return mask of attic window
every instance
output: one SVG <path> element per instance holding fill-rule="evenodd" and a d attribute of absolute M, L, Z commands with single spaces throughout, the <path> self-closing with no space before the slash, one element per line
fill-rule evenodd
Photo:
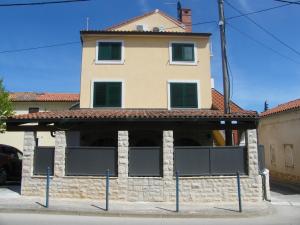
<path fill-rule="evenodd" d="M 124 62 L 123 55 L 123 41 L 115 41 L 107 40 L 104 41 L 100 40 L 102 41 L 97 41 L 96 54 L 96 63 L 105 64 L 119 64 Z"/>

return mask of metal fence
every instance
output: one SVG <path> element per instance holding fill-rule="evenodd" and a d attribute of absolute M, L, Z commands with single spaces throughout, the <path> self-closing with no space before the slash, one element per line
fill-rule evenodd
<path fill-rule="evenodd" d="M 152 147 L 130 147 L 129 150 L 129 176 L 158 176 L 156 177 L 162 176 L 162 152 L 161 147 L 157 147 L 156 146 Z"/>
<path fill-rule="evenodd" d="M 181 176 L 187 176 L 216 175 L 236 175 L 237 170 L 242 174 L 248 174 L 247 163 L 247 147 L 197 147 L 183 147 L 175 147 L 174 158 L 174 164 L 175 162 L 174 171 L 178 170 Z"/>
<path fill-rule="evenodd" d="M 108 168 L 111 176 L 117 176 L 117 147 L 83 147 L 70 147 L 66 148 L 65 171 L 66 175 L 89 176 L 105 176 Z"/>
<path fill-rule="evenodd" d="M 51 146 L 52 147 L 40 147 L 40 146 L 35 148 L 34 153 L 33 173 L 35 175 L 47 175 L 47 169 L 49 166 L 50 170 L 50 175 L 53 175 L 54 171 L 54 152 L 55 148 Z"/>

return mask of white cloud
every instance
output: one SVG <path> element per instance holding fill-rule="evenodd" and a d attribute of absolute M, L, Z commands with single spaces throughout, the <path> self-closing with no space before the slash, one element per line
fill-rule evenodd
<path fill-rule="evenodd" d="M 150 11 L 150 7 L 147 0 L 138 0 L 138 5 L 139 3 L 142 12 L 144 13 Z"/>

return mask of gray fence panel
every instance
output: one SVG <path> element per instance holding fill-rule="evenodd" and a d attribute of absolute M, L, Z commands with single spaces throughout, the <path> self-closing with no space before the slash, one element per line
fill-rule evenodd
<path fill-rule="evenodd" d="M 129 152 L 129 176 L 162 176 L 162 151 L 160 147 L 130 147 Z"/>
<path fill-rule="evenodd" d="M 263 170 L 265 169 L 265 158 L 264 145 L 258 145 L 258 155 L 259 171 L 260 173 L 264 171 Z"/>
<path fill-rule="evenodd" d="M 34 153 L 34 159 L 33 174 L 36 175 L 46 175 L 47 173 L 47 168 L 50 167 L 50 175 L 53 175 L 54 169 L 54 147 L 36 147 Z"/>
<path fill-rule="evenodd" d="M 182 176 L 190 176 L 205 175 L 209 175 L 210 171 L 209 158 L 209 148 L 193 147 L 175 147 L 175 165 L 174 169 L 178 171 L 181 177 Z"/>
<path fill-rule="evenodd" d="M 117 148 L 113 147 L 68 147 L 66 150 L 66 175 L 91 176 L 104 176 L 109 168 L 111 176 L 117 176 Z"/>
<path fill-rule="evenodd" d="M 234 175 L 239 171 L 241 175 L 242 174 L 247 174 L 246 162 L 247 148 L 245 147 L 219 147 L 217 148 L 211 148 L 211 174 L 214 175 Z"/>

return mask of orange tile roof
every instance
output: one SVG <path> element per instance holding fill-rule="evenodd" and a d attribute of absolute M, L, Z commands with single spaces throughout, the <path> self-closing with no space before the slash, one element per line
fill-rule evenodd
<path fill-rule="evenodd" d="M 79 98 L 79 94 L 67 93 L 47 93 L 27 92 L 11 92 L 9 95 L 12 102 L 78 102 L 80 97 Z"/>
<path fill-rule="evenodd" d="M 216 89 L 212 89 L 212 109 L 224 110 L 224 98 L 223 94 L 222 94 L 218 91 Z M 239 107 L 238 105 L 231 101 L 230 104 L 231 112 L 241 112 L 246 111 Z"/>
<path fill-rule="evenodd" d="M 139 16 L 132 18 L 120 23 L 107 28 L 106 30 L 109 31 L 113 30 L 125 25 L 133 22 L 148 16 L 154 14 L 154 13 L 158 13 L 169 20 L 173 22 L 180 27 L 184 29 L 185 29 L 183 23 L 182 23 L 176 19 L 159 10 L 156 10 L 149 12 Z"/>
<path fill-rule="evenodd" d="M 278 106 L 268 110 L 260 114 L 261 117 L 264 117 L 280 113 L 288 111 L 300 109 L 300 99 L 298 99 L 282 104 L 278 105 Z"/>
<path fill-rule="evenodd" d="M 245 112 L 234 112 L 230 114 L 224 114 L 222 110 L 199 109 L 184 109 L 178 110 L 156 109 L 77 109 L 75 110 L 67 110 L 59 111 L 41 112 L 18 115 L 14 115 L 8 118 L 6 122 L 23 121 L 54 121 L 67 119 L 68 121 L 75 120 L 128 120 L 126 119 L 135 120 L 144 120 L 142 119 L 151 120 L 186 120 L 191 119 L 193 120 L 198 119 L 257 119 L 259 115 L 255 112 L 243 111 Z"/>

